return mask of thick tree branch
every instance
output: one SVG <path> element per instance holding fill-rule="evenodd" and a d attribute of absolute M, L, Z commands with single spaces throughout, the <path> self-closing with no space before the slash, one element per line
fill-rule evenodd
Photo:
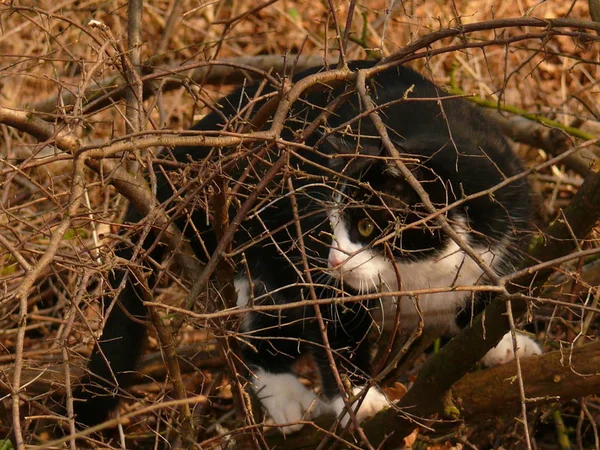
<path fill-rule="evenodd" d="M 529 404 L 537 405 L 557 401 L 562 401 L 600 392 L 600 342 L 595 342 L 576 349 L 567 349 L 520 360 L 525 382 L 525 391 Z M 521 401 L 517 383 L 515 381 L 516 363 L 512 362 L 492 369 L 466 374 L 452 389 L 452 396 L 464 419 L 479 419 L 492 415 L 518 413 Z"/>
<path fill-rule="evenodd" d="M 482 108 L 489 118 L 497 124 L 505 135 L 514 141 L 528 145 L 532 147 L 541 149 L 547 152 L 551 155 L 559 155 L 566 151 L 570 146 L 570 140 L 566 132 L 560 129 L 547 126 L 518 114 L 504 114 L 496 110 L 486 110 Z M 593 160 L 597 158 L 592 149 L 583 149 L 566 157 L 563 161 L 567 167 L 584 176 L 589 172 L 589 168 Z"/>
<path fill-rule="evenodd" d="M 25 111 L 11 109 L 0 106 L 0 122 L 15 128 L 31 135 L 43 142 L 47 140 L 54 139 L 58 148 L 67 151 L 76 151 L 80 146 L 78 139 L 72 134 L 65 130 L 66 126 L 59 128 L 34 116 L 33 114 Z"/>

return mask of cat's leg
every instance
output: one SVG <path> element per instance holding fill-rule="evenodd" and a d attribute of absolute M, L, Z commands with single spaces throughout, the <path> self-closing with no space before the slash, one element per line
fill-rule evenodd
<path fill-rule="evenodd" d="M 286 310 L 280 314 L 251 312 L 244 315 L 241 322 L 241 330 L 250 345 L 243 347 L 243 358 L 250 370 L 250 384 L 274 423 L 281 426 L 280 431 L 285 434 L 297 431 L 304 425 L 298 422 L 310 420 L 323 412 L 323 403 L 314 392 L 303 385 L 291 371 L 290 366 L 299 354 L 298 336 L 302 336 L 298 321 L 292 319 L 293 312 Z M 250 302 L 250 285 L 246 278 L 238 277 L 233 281 L 237 294 L 237 307 L 245 307 Z M 254 283 L 254 297 L 261 298 L 267 291 L 263 283 Z M 270 304 L 277 302 L 278 298 L 270 297 L 268 301 L 264 297 L 260 304 Z"/>
<path fill-rule="evenodd" d="M 488 367 L 491 367 L 499 365 L 512 361 L 515 357 L 514 347 L 512 337 L 510 332 L 508 332 L 495 347 L 488 351 L 482 360 L 483 364 Z M 527 357 L 541 354 L 542 350 L 538 343 L 530 337 L 524 334 L 517 332 L 516 334 L 517 350 L 519 357 Z"/>
<path fill-rule="evenodd" d="M 481 313 L 492 300 L 493 296 L 492 292 L 482 292 L 472 301 L 467 301 L 466 305 L 457 313 L 455 320 L 455 325 L 452 329 L 456 334 L 461 329 L 469 325 L 472 318 Z M 515 357 L 514 348 L 511 333 L 507 332 L 497 345 L 490 350 L 482 359 L 482 364 L 487 367 L 491 367 L 503 364 L 512 361 Z M 517 331 L 516 337 L 518 353 L 520 357 L 526 357 L 541 354 L 542 350 L 538 343 L 530 337 Z"/>
<path fill-rule="evenodd" d="M 329 359 L 328 352 L 323 346 L 316 348 L 313 352 L 320 371 L 323 394 L 328 400 L 327 407 L 328 411 L 341 418 L 341 425 L 346 426 L 350 419 L 343 396 L 352 401 L 351 405 L 359 423 L 373 416 L 382 409 L 389 407 L 390 403 L 382 391 L 375 385 L 371 385 L 371 344 L 368 339 L 368 332 L 372 322 L 371 316 L 365 304 L 355 304 L 335 313 L 338 320 L 337 324 L 329 324 L 329 331 L 328 335 L 331 351 L 342 380 L 351 382 L 350 392 L 341 394 Z M 319 342 L 320 335 L 313 340 Z"/>
<path fill-rule="evenodd" d="M 282 433 L 287 434 L 295 432 L 302 428 L 304 424 L 299 422 L 308 421 L 324 412 L 324 405 L 314 392 L 303 385 L 293 373 L 269 373 L 263 368 L 258 368 L 252 377 L 251 384 L 262 404 L 276 425 L 281 425 L 279 428 Z"/>
<path fill-rule="evenodd" d="M 352 388 L 352 397 L 358 398 L 352 403 L 352 407 L 355 413 L 356 418 L 359 423 L 375 415 L 380 411 L 386 408 L 390 407 L 391 403 L 380 389 L 376 386 L 372 386 L 365 392 L 366 386 L 356 386 Z M 341 424 L 344 428 L 350 420 L 350 416 L 345 408 L 344 399 L 338 395 L 329 405 L 329 409 L 338 417 L 343 411 L 344 413 L 341 419 Z M 358 405 L 360 401 L 360 407 Z"/>

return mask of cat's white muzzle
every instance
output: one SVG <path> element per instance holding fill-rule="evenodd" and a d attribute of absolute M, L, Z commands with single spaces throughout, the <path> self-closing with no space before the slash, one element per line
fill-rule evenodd
<path fill-rule="evenodd" d="M 389 286 L 392 281 L 387 279 L 393 273 L 393 268 L 390 263 L 382 256 L 374 253 L 369 248 L 355 249 L 355 253 L 349 255 L 334 248 L 330 250 L 328 261 L 328 272 L 333 278 L 341 280 L 349 286 L 361 292 L 368 292 L 380 290 L 382 284 Z"/>
<path fill-rule="evenodd" d="M 388 285 L 394 279 L 387 279 L 391 276 L 395 279 L 392 265 L 385 257 L 360 243 L 352 241 L 346 222 L 342 218 L 342 212 L 337 209 L 332 209 L 329 213 L 333 234 L 333 239 L 328 258 L 328 272 L 334 278 L 341 280 L 349 286 L 361 292 L 370 292 L 381 289 L 381 284 Z"/>

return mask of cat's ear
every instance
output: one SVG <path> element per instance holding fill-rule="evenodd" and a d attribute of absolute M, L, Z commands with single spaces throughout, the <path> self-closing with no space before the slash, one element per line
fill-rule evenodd
<path fill-rule="evenodd" d="M 415 157 L 407 156 L 402 158 L 402 163 L 412 174 L 417 180 L 421 180 L 423 174 L 421 161 Z M 386 158 L 384 165 L 383 172 L 388 176 L 395 179 L 405 180 L 406 178 L 399 166 L 395 160 L 390 158 Z"/>
<path fill-rule="evenodd" d="M 443 140 L 422 135 L 407 139 L 400 140 L 398 137 L 391 137 L 391 141 L 400 154 L 403 165 L 410 170 L 417 180 L 432 182 L 438 180 L 439 177 L 428 168 L 426 162 L 435 156 L 436 152 L 442 149 L 448 144 L 447 140 Z M 388 157 L 386 160 L 386 165 L 385 172 L 393 177 L 403 179 L 407 178 L 402 173 L 396 161 Z M 388 156 L 386 151 L 382 156 Z"/>
<path fill-rule="evenodd" d="M 332 170 L 342 173 L 350 174 L 359 173 L 367 169 L 375 160 L 374 156 L 381 156 L 381 147 L 378 142 L 373 139 L 365 138 L 355 139 L 357 138 L 336 134 L 329 134 L 324 137 L 326 143 L 330 148 L 332 156 L 336 155 L 330 159 L 329 166 Z"/>
<path fill-rule="evenodd" d="M 402 178 L 404 177 L 398 165 L 395 161 L 391 160 L 387 160 L 385 166 L 384 172 L 394 178 Z"/>

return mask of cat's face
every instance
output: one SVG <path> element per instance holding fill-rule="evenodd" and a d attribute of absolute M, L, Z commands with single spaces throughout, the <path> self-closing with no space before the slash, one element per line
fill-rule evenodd
<path fill-rule="evenodd" d="M 332 233 L 332 240 L 328 258 L 328 271 L 332 277 L 339 279 L 360 292 L 369 292 L 382 290 L 396 290 L 399 285 L 397 268 L 404 263 L 423 260 L 431 257 L 441 250 L 443 237 L 439 231 L 427 226 L 405 229 L 406 225 L 424 217 L 416 195 L 399 177 L 392 175 L 380 166 L 376 166 L 361 177 L 359 185 L 353 186 L 344 184 L 334 198 L 334 205 L 328 212 Z"/>
<path fill-rule="evenodd" d="M 333 277 L 342 280 L 348 285 L 361 292 L 373 290 L 382 284 L 387 287 L 392 283 L 393 269 L 392 261 L 382 253 L 381 249 L 371 245 L 373 239 L 382 235 L 382 231 L 377 223 L 363 212 L 355 211 L 351 213 L 348 209 L 334 208 L 329 213 L 329 219 L 331 224 L 333 237 L 328 259 L 328 270 Z"/>

